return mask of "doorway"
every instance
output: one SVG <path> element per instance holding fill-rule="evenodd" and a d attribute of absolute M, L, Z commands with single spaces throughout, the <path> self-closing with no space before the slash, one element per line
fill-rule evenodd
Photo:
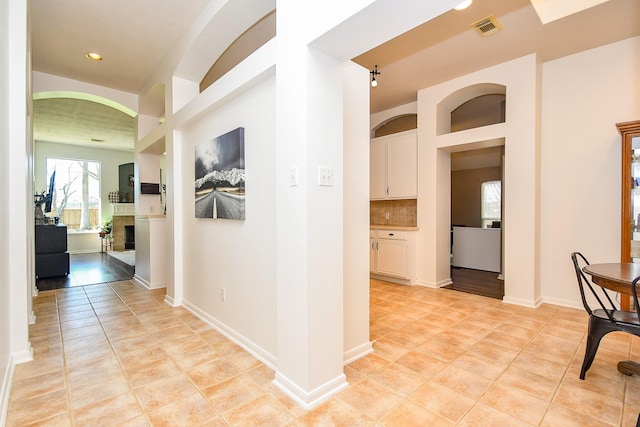
<path fill-rule="evenodd" d="M 451 284 L 445 287 L 452 289 L 500 299 L 504 296 L 504 282 L 501 275 L 502 255 L 502 193 L 504 146 L 492 147 L 451 153 Z"/>

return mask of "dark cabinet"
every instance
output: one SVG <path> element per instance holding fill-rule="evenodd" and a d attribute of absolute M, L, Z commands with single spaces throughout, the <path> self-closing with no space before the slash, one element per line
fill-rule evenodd
<path fill-rule="evenodd" d="M 36 278 L 42 278 L 68 275 L 70 271 L 69 256 L 67 249 L 67 227 L 58 225 L 35 225 L 35 266 Z"/>

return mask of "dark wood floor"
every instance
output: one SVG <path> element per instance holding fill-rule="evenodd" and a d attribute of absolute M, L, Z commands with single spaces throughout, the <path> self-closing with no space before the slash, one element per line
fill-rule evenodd
<path fill-rule="evenodd" d="M 70 255 L 70 274 L 66 276 L 45 278 L 36 280 L 36 287 L 41 291 L 79 286 L 131 279 L 134 274 L 134 267 L 104 253 L 90 253 L 84 254 Z"/>
<path fill-rule="evenodd" d="M 455 267 L 451 267 L 451 277 L 453 284 L 445 286 L 444 288 L 485 296 L 493 298 L 502 299 L 504 295 L 504 281 L 497 279 L 499 273 Z"/>

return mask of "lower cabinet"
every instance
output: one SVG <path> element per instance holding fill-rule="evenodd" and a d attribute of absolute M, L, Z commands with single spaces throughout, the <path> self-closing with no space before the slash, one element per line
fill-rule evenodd
<path fill-rule="evenodd" d="M 370 230 L 370 273 L 401 278 L 406 279 L 410 279 L 409 256 L 409 239 L 408 232 L 404 231 L 380 230 Z"/>

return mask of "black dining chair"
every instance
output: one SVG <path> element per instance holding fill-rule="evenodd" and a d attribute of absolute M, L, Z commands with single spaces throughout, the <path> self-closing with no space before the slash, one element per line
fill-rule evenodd
<path fill-rule="evenodd" d="M 635 311 L 631 312 L 618 310 L 607 290 L 591 282 L 581 268 L 590 264 L 580 252 L 575 252 L 570 255 L 574 265 L 582 301 L 585 309 L 589 315 L 588 334 L 585 354 L 580 374 L 580 379 L 584 380 L 586 372 L 591 366 L 596 354 L 601 339 L 610 332 L 623 331 L 640 337 L 640 310 L 636 289 L 640 277 L 634 279 L 631 286 L 634 295 L 633 299 Z M 587 299 L 591 297 L 597 302 L 592 309 Z M 631 371 L 626 374 L 631 375 Z"/>

